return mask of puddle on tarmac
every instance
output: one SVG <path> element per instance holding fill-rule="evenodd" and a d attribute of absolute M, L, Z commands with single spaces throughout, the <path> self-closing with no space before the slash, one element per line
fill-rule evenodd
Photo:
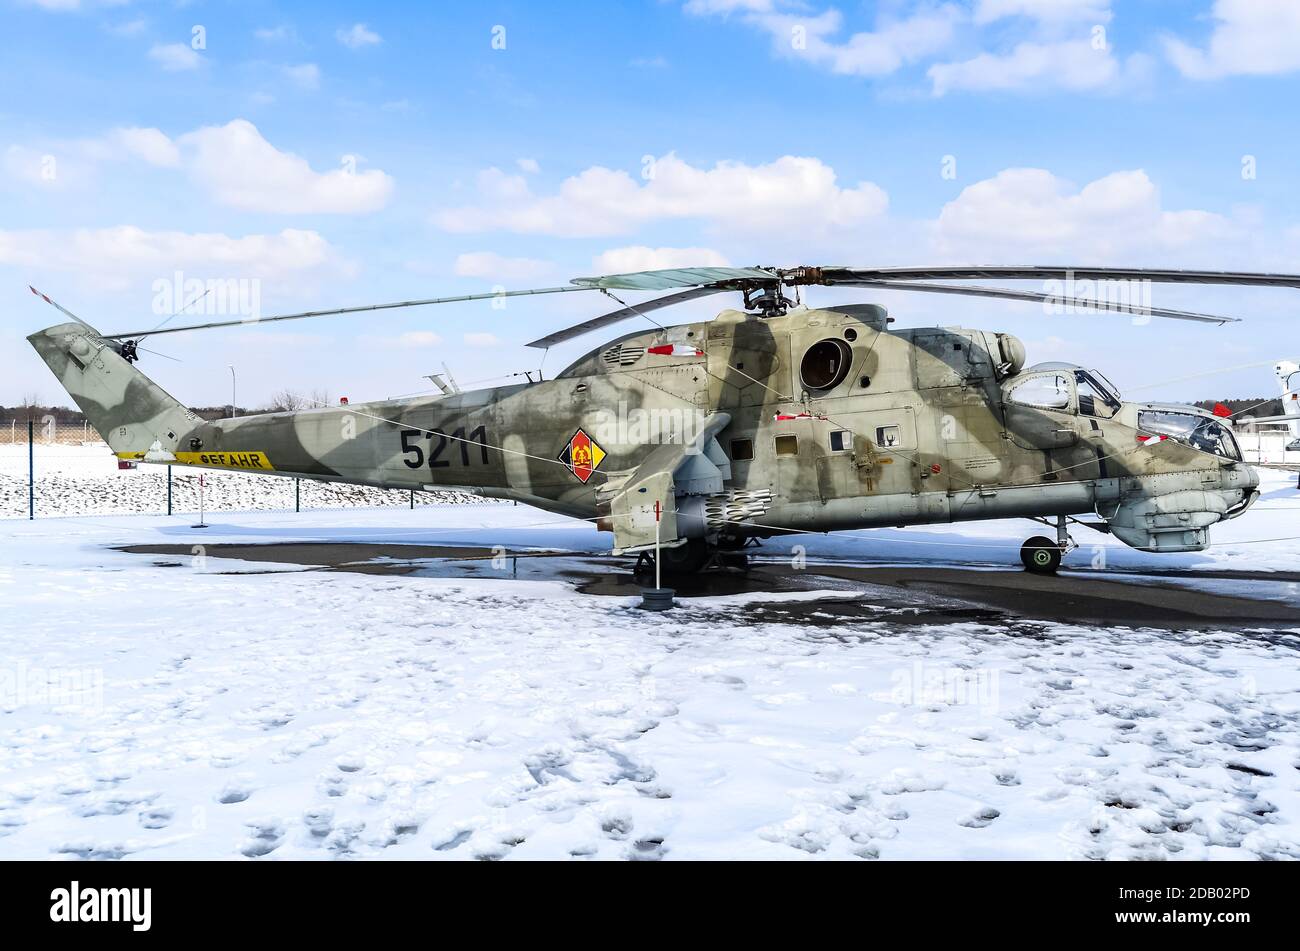
<path fill-rule="evenodd" d="M 976 623 L 1002 625 L 1032 620 L 1097 626 L 1149 626 L 1173 629 L 1254 629 L 1300 633 L 1300 607 L 1276 599 L 1276 588 L 1242 572 L 1230 591 L 1187 588 L 1185 576 L 1176 583 L 1158 577 L 1066 571 L 1055 577 L 1034 576 L 1012 568 L 885 564 L 811 563 L 799 570 L 783 559 L 762 559 L 761 551 L 748 570 L 722 569 L 663 580 L 679 594 L 679 611 L 705 611 L 705 605 L 690 606 L 698 598 L 763 595 L 732 614 L 736 623 L 770 621 L 822 626 L 879 621 L 900 624 Z M 592 553 L 535 550 L 507 551 L 482 547 L 368 543 L 269 543 L 205 545 L 205 556 L 246 563 L 224 574 L 276 573 L 291 569 L 436 578 L 474 578 L 561 582 L 589 595 L 634 598 L 653 583 L 653 575 L 633 575 L 630 559 Z M 179 562 L 155 561 L 154 565 L 179 567 L 189 563 L 193 548 L 188 544 L 126 546 L 117 551 L 182 558 Z M 772 594 L 826 591 L 826 598 L 781 600 Z M 1283 646 L 1297 646 L 1297 639 L 1283 637 Z"/>

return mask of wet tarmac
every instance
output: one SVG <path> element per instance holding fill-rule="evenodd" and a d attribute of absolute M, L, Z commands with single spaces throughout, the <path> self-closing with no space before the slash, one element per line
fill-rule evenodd
<path fill-rule="evenodd" d="M 877 621 L 905 624 L 1036 621 L 1102 626 L 1141 626 L 1176 630 L 1241 629 L 1300 632 L 1300 573 L 1063 570 L 1058 576 L 1034 576 L 1017 568 L 845 563 L 812 563 L 797 569 L 786 560 L 762 558 L 761 550 L 746 569 L 713 570 L 664 581 L 678 591 L 680 610 L 691 611 L 691 599 L 734 595 L 842 591 L 844 596 L 753 602 L 736 615 L 739 622 L 783 621 L 820 626 Z M 564 582 L 585 594 L 635 598 L 652 579 L 633 575 L 631 559 L 594 554 L 551 551 L 504 551 L 479 547 L 357 543 L 273 543 L 206 545 L 206 557 L 235 561 L 227 572 L 244 574 L 272 570 L 258 565 L 294 565 L 309 570 L 446 578 L 485 578 Z M 155 562 L 168 567 L 190 564 L 191 545 L 129 545 L 117 551 L 182 559 Z"/>

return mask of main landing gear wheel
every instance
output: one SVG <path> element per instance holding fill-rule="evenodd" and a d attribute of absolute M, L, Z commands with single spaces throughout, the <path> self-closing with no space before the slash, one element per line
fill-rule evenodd
<path fill-rule="evenodd" d="M 706 565 L 712 554 L 711 549 L 703 539 L 691 539 L 684 544 L 671 548 L 660 548 L 661 574 L 679 576 L 696 574 Z M 634 569 L 634 574 L 648 573 L 654 575 L 654 558 L 652 552 L 646 551 L 641 553 Z"/>
<path fill-rule="evenodd" d="M 1061 547 L 1054 541 L 1044 536 L 1036 536 L 1027 540 L 1021 547 L 1021 558 L 1026 570 L 1032 573 L 1044 575 L 1054 575 L 1060 566 L 1063 554 Z"/>

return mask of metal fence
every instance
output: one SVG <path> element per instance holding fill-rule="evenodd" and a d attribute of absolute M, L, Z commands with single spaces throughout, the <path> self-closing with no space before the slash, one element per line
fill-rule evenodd
<path fill-rule="evenodd" d="M 389 490 L 309 479 L 142 463 L 138 467 L 121 465 L 106 444 L 96 440 L 92 430 L 88 440 L 80 439 L 80 425 L 44 440 L 40 425 L 35 423 L 20 441 L 0 441 L 0 518 L 34 518 L 105 515 L 163 515 L 181 513 L 269 511 L 276 512 L 326 511 L 381 507 L 419 507 L 452 503 L 485 501 L 476 496 L 453 491 L 415 492 L 398 489 Z"/>
<path fill-rule="evenodd" d="M 46 445 L 78 445 L 103 442 L 98 433 L 85 421 L 74 423 L 56 423 L 51 416 L 40 420 L 20 421 L 15 417 L 4 422 L 0 427 L 0 445 L 27 445 L 29 441 L 29 433 L 33 433 L 37 444 Z"/>

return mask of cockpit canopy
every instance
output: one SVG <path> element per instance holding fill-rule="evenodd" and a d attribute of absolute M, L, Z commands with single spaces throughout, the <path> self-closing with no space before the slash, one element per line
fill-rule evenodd
<path fill-rule="evenodd" d="M 1009 405 L 1077 414 L 1098 419 L 1112 419 L 1124 408 L 1118 391 L 1100 371 L 1066 363 L 1042 363 L 1031 367 L 1009 384 L 1005 399 Z M 1230 428 L 1217 419 L 1189 408 L 1156 405 L 1139 409 L 1136 422 L 1140 439 L 1146 440 L 1152 437 L 1171 439 L 1195 449 L 1234 461 L 1242 461 L 1241 453 Z"/>
<path fill-rule="evenodd" d="M 1073 406 L 1076 392 L 1078 411 L 1084 415 L 1105 419 L 1113 418 L 1123 406 L 1118 390 L 1100 371 L 1086 369 L 1071 363 L 1038 363 L 1026 371 L 1027 379 L 1012 387 L 1008 395 L 1010 401 L 1023 405 L 1049 409 L 1068 410 Z"/>
<path fill-rule="evenodd" d="M 1213 454 L 1229 460 L 1239 461 L 1243 458 L 1231 430 L 1214 418 L 1173 408 L 1161 408 L 1142 409 L 1137 416 L 1139 433 L 1173 439 L 1200 451 Z"/>

